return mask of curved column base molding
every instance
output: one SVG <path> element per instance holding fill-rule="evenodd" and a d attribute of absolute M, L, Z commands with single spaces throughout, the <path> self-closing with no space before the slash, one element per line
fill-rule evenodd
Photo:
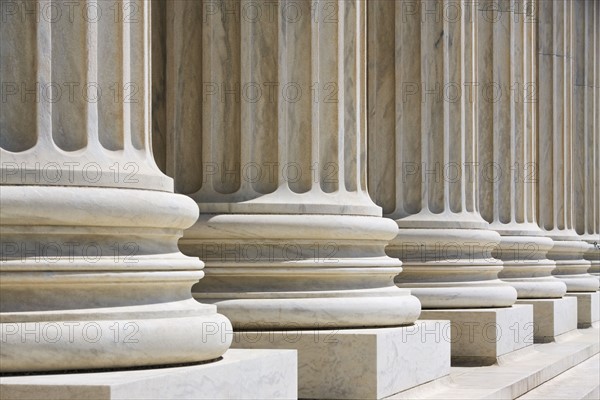
<path fill-rule="evenodd" d="M 408 325 L 414 323 L 420 314 L 420 302 L 407 291 L 397 288 L 392 280 L 401 270 L 401 262 L 385 255 L 384 246 L 394 237 L 397 227 L 393 221 L 379 217 L 328 215 L 300 215 L 220 214 L 216 215 L 202 215 L 194 227 L 187 230 L 179 245 L 185 254 L 197 256 L 206 263 L 206 277 L 193 287 L 194 297 L 201 301 L 216 304 L 219 311 L 228 317 L 236 329 L 310 329 L 349 328 Z"/>
<path fill-rule="evenodd" d="M 201 261 L 182 255 L 177 248 L 177 241 L 184 228 L 192 224 L 198 213 L 196 204 L 187 197 L 170 193 L 108 188 L 3 186 L 0 195 L 2 202 L 2 262 L 0 268 L 0 327 L 2 338 L 0 372 L 48 371 L 82 369 L 115 368 L 174 364 L 212 360 L 221 356 L 231 344 L 231 325 L 225 317 L 216 313 L 216 306 L 199 304 L 192 298 L 190 289 L 203 275 Z"/>
<path fill-rule="evenodd" d="M 589 239 L 585 238 L 584 240 L 590 245 L 584 256 L 586 260 L 590 261 L 591 265 L 589 270 L 589 274 L 596 277 L 600 280 L 600 238 L 594 239 Z"/>
<path fill-rule="evenodd" d="M 503 267 L 499 274 L 500 278 L 515 288 L 519 299 L 550 298 L 561 298 L 567 291 L 566 285 L 551 274 L 556 267 L 555 262 L 546 258 L 547 252 L 553 248 L 553 239 L 541 236 L 501 236 L 500 245 L 491 253 L 494 257 L 502 261 Z"/>
<path fill-rule="evenodd" d="M 231 325 L 225 317 L 216 313 L 215 306 L 198 304 L 194 299 L 173 304 L 92 309 L 59 312 L 53 311 L 43 312 L 3 313 L 0 327 L 3 343 L 0 351 L 2 362 L 1 373 L 45 371 L 111 369 L 188 363 L 218 359 L 228 348 L 231 342 Z"/>
<path fill-rule="evenodd" d="M 409 291 L 394 292 L 387 296 L 362 296 L 350 293 L 331 293 L 332 297 L 327 298 L 328 293 L 312 294 L 320 297 L 314 298 L 303 297 L 281 298 L 290 293 L 269 293 L 263 298 L 256 298 L 225 300 L 205 298 L 201 293 L 195 292 L 194 296 L 201 302 L 216 304 L 219 312 L 225 315 L 232 321 L 236 330 L 247 330 L 251 329 L 260 330 L 277 328 L 281 330 L 294 329 L 366 328 L 370 327 L 403 326 L 410 325 L 420 316 L 420 301 L 415 297 L 410 295 Z"/>
<path fill-rule="evenodd" d="M 584 241 L 576 240 L 559 240 L 555 239 L 553 248 L 548 253 L 548 258 L 553 259 L 556 263 L 557 267 L 552 273 L 567 285 L 567 292 L 592 292 L 597 291 L 599 287 L 599 283 L 598 279 L 587 272 L 591 265 L 590 261 L 583 258 L 590 245 Z"/>
<path fill-rule="evenodd" d="M 444 309 L 494 307 L 509 307 L 516 301 L 517 293 L 513 287 L 497 278 L 503 264 L 490 255 L 500 241 L 500 235 L 494 231 L 481 229 L 400 229 L 398 234 L 386 249 L 388 256 L 401 258 L 403 265 L 403 272 L 394 280 L 399 287 L 410 289 L 412 294 L 419 298 L 424 309 Z"/>

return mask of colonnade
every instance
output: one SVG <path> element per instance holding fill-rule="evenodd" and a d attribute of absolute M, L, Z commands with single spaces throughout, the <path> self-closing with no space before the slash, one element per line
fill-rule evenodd
<path fill-rule="evenodd" d="M 600 3 L 596 1 L 385 1 L 334 0 L 304 1 L 136 1 L 113 3 L 85 0 L 82 17 L 69 6 L 46 0 L 30 9 L 27 2 L 2 2 L 0 76 L 2 80 L 1 143 L 1 373 L 136 367 L 205 362 L 216 366 L 233 348 L 296 349 L 299 357 L 299 393 L 305 397 L 382 397 L 448 374 L 450 361 L 488 363 L 532 343 L 499 336 L 493 343 L 400 339 L 416 330 L 475 327 L 475 337 L 487 323 L 527 333 L 536 329 L 536 341 L 555 340 L 560 334 L 595 323 L 599 318 L 598 279 L 600 275 Z M 397 375 L 358 367 L 400 350 L 405 355 L 389 361 Z M 318 331 L 335 334 L 339 345 L 313 339 Z M 568 314 L 560 326 L 543 327 L 548 312 L 555 318 Z M 267 341 L 250 341 L 239 332 L 269 333 Z M 285 340 L 290 329 L 305 341 Z M 348 391 L 353 382 L 361 382 L 360 392 Z M 409 359 L 412 373 L 403 372 Z"/>

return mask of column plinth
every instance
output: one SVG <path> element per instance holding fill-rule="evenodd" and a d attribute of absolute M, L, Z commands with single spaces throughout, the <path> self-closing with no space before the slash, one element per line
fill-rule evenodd
<path fill-rule="evenodd" d="M 181 254 L 176 242 L 198 217 L 198 206 L 188 197 L 172 193 L 174 183 L 156 167 L 149 142 L 149 1 L 133 1 L 129 5 L 137 10 L 135 23 L 107 18 L 96 21 L 64 18 L 57 22 L 25 15 L 23 6 L 2 22 L 1 69 L 2 82 L 15 83 L 17 92 L 8 94 L 1 111 L 1 201 L 0 328 L 2 337 L 0 372 L 7 373 L 115 368 L 177 364 L 218 359 L 228 348 L 232 339 L 225 334 L 232 324 L 211 305 L 200 304 L 191 297 L 191 286 L 203 277 L 201 261 Z M 84 97 L 79 91 L 47 98 L 47 87 L 55 89 L 64 84 L 89 88 Z M 89 0 L 88 5 L 109 15 L 109 5 Z M 56 3 L 55 8 L 67 16 L 69 10 Z M 111 87 L 123 97 L 119 99 L 109 95 Z M 208 336 L 197 332 L 218 333 Z"/>

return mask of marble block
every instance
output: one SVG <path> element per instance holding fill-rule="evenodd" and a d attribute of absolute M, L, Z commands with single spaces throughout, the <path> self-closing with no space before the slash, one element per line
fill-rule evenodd
<path fill-rule="evenodd" d="M 600 292 L 596 291 L 597 292 L 577 292 L 567 293 L 566 296 L 575 297 L 577 298 L 577 320 L 578 328 L 588 328 L 600 320 Z"/>
<path fill-rule="evenodd" d="M 517 300 L 516 304 L 529 304 L 533 306 L 534 328 L 534 342 L 539 343 L 553 342 L 556 337 L 567 332 L 577 329 L 577 300 L 573 297 L 565 297 L 557 299 L 529 299 Z"/>
<path fill-rule="evenodd" d="M 287 399 L 297 398 L 297 356 L 295 351 L 285 350 L 228 350 L 219 361 L 198 365 L 164 368 L 86 373 L 43 375 L 7 376 L 0 378 L 0 389 L 2 400 L 55 399 L 92 399 L 99 400 L 112 399 Z"/>
<path fill-rule="evenodd" d="M 232 346 L 238 348 L 263 348 L 298 349 L 298 397 L 317 399 L 379 399 L 449 374 L 450 367 L 450 343 L 443 339 L 442 328 L 449 321 L 417 321 L 413 326 L 365 329 L 307 330 L 285 331 L 255 331 L 235 332 Z"/>
<path fill-rule="evenodd" d="M 460 309 L 446 310 L 423 310 L 420 318 L 434 320 L 449 319 L 448 326 L 442 326 L 443 335 L 451 344 L 452 363 L 458 365 L 490 365 L 497 362 L 498 357 L 533 344 L 534 339 L 533 332 L 534 325 L 533 318 L 533 307 L 529 305 L 516 305 L 505 308 Z"/>

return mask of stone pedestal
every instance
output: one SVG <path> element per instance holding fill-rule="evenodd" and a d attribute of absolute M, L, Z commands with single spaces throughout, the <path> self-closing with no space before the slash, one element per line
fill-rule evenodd
<path fill-rule="evenodd" d="M 285 349 L 296 349 L 298 353 L 298 397 L 314 399 L 381 399 L 415 386 L 447 375 L 450 370 L 450 349 L 448 321 L 417 321 L 414 325 L 405 327 L 366 329 L 339 329 L 272 331 L 243 331 L 235 333 L 232 345 L 233 348 L 258 349 L 266 348 Z"/>
<path fill-rule="evenodd" d="M 226 352 L 221 359 L 208 364 L 153 368 L 112 372 L 94 372 L 59 375 L 42 375 L 8 376 L 0 378 L 0 391 L 4 400 L 46 399 L 53 400 L 67 400 L 90 399 L 100 400 L 159 399 L 164 400 L 229 399 L 297 399 L 297 358 L 294 351 L 284 350 L 232 350 Z"/>
<path fill-rule="evenodd" d="M 534 344 L 533 306 L 519 304 L 511 307 L 501 308 L 492 308 L 453 310 L 423 310 L 421 318 L 426 319 L 449 319 L 447 326 L 442 326 L 443 332 L 451 332 L 444 335 L 451 343 L 452 365 L 490 365 L 496 363 L 499 357 Z"/>
<path fill-rule="evenodd" d="M 579 329 L 588 328 L 599 321 L 600 321 L 600 292 L 571 292 L 566 295 L 577 299 L 577 323 Z"/>
<path fill-rule="evenodd" d="M 559 336 L 563 334 L 577 329 L 578 304 L 577 300 L 572 297 L 567 296 L 559 299 L 521 299 L 517 300 L 516 304 L 527 304 L 533 306 L 534 320 L 534 342 L 539 343 L 553 342 Z"/>

